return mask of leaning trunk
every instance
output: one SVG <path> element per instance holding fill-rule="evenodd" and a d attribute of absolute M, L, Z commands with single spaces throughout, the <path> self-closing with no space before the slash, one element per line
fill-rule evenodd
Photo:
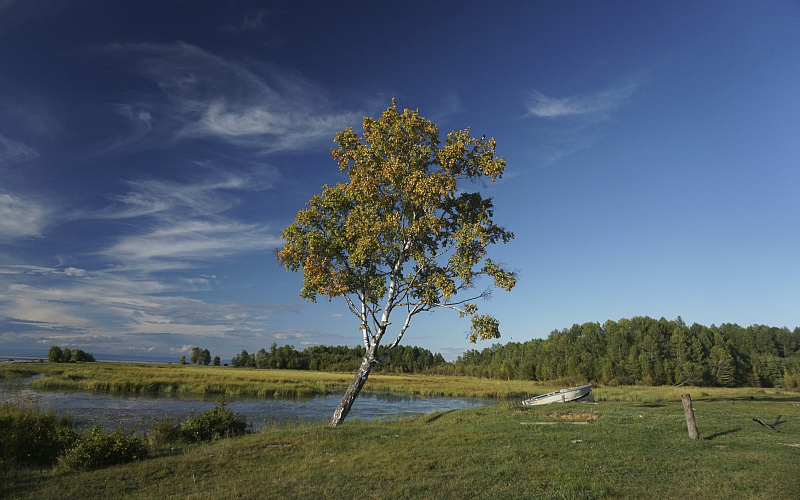
<path fill-rule="evenodd" d="M 344 395 L 341 401 L 335 411 L 329 424 L 332 427 L 337 427 L 343 422 L 350 410 L 355 400 L 366 382 L 373 365 L 372 359 L 368 352 L 364 358 L 353 380 Z"/>

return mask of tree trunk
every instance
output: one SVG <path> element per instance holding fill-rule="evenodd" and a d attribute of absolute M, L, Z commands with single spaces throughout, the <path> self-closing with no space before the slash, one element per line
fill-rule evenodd
<path fill-rule="evenodd" d="M 343 422 L 350 410 L 354 402 L 368 378 L 373 365 L 372 358 L 368 350 L 353 380 L 344 395 L 341 401 L 335 411 L 329 424 L 330 427 L 337 427 Z"/>

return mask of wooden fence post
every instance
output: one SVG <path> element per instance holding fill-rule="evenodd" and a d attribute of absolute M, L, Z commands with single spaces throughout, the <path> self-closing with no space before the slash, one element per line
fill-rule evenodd
<path fill-rule="evenodd" d="M 692 439 L 699 439 L 699 433 L 697 429 L 690 394 L 685 394 L 681 396 L 682 400 L 687 427 L 689 436 Z"/>

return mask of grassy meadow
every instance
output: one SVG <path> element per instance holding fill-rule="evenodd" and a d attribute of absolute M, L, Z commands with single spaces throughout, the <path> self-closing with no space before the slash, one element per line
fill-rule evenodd
<path fill-rule="evenodd" d="M 402 420 L 348 420 L 335 430 L 319 423 L 269 427 L 258 433 L 204 444 L 181 444 L 157 447 L 147 460 L 85 472 L 50 469 L 9 469 L 0 471 L 0 498 L 396 498 L 553 498 L 576 499 L 609 498 L 798 498 L 800 483 L 800 395 L 773 389 L 734 389 L 683 387 L 598 387 L 593 391 L 597 404 L 574 403 L 529 407 L 519 406 L 517 397 L 550 390 L 529 383 L 432 376 L 382 376 L 369 379 L 367 388 L 396 389 L 425 394 L 491 395 L 512 398 L 505 404 L 429 414 Z M 333 388 L 348 383 L 351 375 L 308 372 L 278 372 L 208 367 L 145 365 L 159 384 L 178 373 L 186 385 L 217 387 L 227 380 L 250 387 L 284 383 Z M 692 394 L 700 440 L 688 438 L 680 394 Z M 83 364 L 62 370 L 51 367 L 50 377 L 81 380 Z M 771 423 L 779 414 L 785 426 L 780 434 L 751 420 L 754 416 Z M 122 367 L 129 374 L 138 373 L 139 364 Z M 139 386 L 148 387 L 143 369 Z M 206 381 L 191 380 L 207 373 Z"/>

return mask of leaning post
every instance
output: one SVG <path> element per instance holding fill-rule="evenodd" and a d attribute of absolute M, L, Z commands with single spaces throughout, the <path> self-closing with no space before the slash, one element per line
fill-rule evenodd
<path fill-rule="evenodd" d="M 697 429 L 690 394 L 685 394 L 681 396 L 684 409 L 684 413 L 686 421 L 689 437 L 692 439 L 699 439 L 699 433 Z"/>

